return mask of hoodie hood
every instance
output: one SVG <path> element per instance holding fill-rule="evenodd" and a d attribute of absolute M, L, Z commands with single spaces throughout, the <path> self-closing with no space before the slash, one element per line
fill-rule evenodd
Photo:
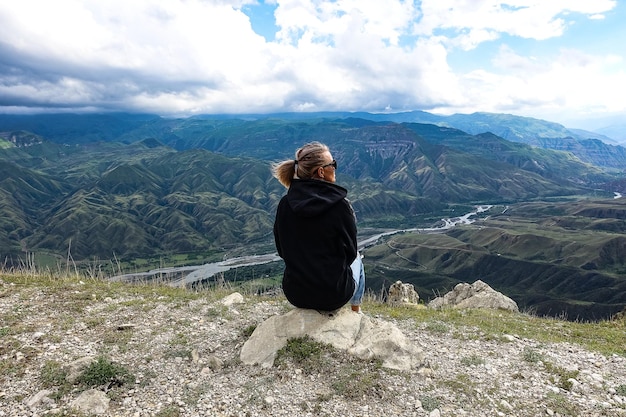
<path fill-rule="evenodd" d="M 324 212 L 347 196 L 347 190 L 336 184 L 320 180 L 314 180 L 294 179 L 289 188 L 287 195 L 287 200 L 291 208 L 298 216 L 309 217 L 315 216 Z"/>

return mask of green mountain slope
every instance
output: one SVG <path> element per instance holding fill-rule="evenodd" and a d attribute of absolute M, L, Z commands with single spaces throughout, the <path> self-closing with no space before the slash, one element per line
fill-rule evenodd
<path fill-rule="evenodd" d="M 442 234 L 408 233 L 390 237 L 381 245 L 370 248 L 364 253 L 373 267 L 367 277 L 371 285 L 379 287 L 389 283 L 389 277 L 398 277 L 414 284 L 423 298 L 431 298 L 460 282 L 467 282 L 480 279 L 514 299 L 523 309 L 531 309 L 540 315 L 564 315 L 571 319 L 595 320 L 608 317 L 623 309 L 626 304 L 626 257 L 626 202 L 619 200 L 582 200 L 550 203 L 524 203 L 491 211 L 490 216 L 473 224 L 454 228 Z"/>
<path fill-rule="evenodd" d="M 111 260 L 112 256 L 135 257 L 172 253 L 199 252 L 236 245 L 243 245 L 265 238 L 271 228 L 271 209 L 283 188 L 272 182 L 269 170 L 266 165 L 256 161 L 228 158 L 204 151 L 176 152 L 162 146 L 160 153 L 150 148 L 141 160 L 138 153 L 123 161 L 116 152 L 98 154 L 91 149 L 90 156 L 98 158 L 98 166 L 111 166 L 97 175 L 85 175 L 79 188 L 66 196 L 59 196 L 57 204 L 48 211 L 41 213 L 41 225 L 25 243 L 30 250 L 47 250 L 58 253 L 61 248 L 70 246 L 75 258 L 97 257 Z M 72 167 L 67 167 L 67 174 L 74 174 Z M 257 186 L 259 181 L 266 185 L 261 190 Z"/>
<path fill-rule="evenodd" d="M 526 144 L 509 141 L 490 133 L 484 133 L 472 135 L 457 129 L 431 125 L 417 124 L 413 123 L 405 125 L 430 142 L 447 146 L 464 152 L 491 160 L 508 164 L 524 170 L 536 173 L 546 178 L 565 179 L 575 182 L 592 182 L 603 176 L 603 170 L 589 163 L 584 163 L 572 153 L 567 151 L 559 152 Z"/>
<path fill-rule="evenodd" d="M 0 132 L 19 131 L 28 131 L 54 142 L 66 144 L 83 144 L 95 142 L 116 140 L 125 133 L 145 124 L 151 120 L 160 119 L 160 116 L 145 114 L 113 113 L 93 114 L 52 113 L 48 114 L 22 115 L 0 114 Z"/>
<path fill-rule="evenodd" d="M 601 140 L 602 135 L 570 130 L 559 124 L 537 119 L 504 114 L 482 113 L 476 113 L 468 115 L 458 114 L 446 117 L 442 122 L 447 125 L 472 134 L 491 133 L 509 141 L 525 143 L 547 149 L 568 151 L 572 153 L 582 161 L 603 167 L 621 170 L 626 162 L 626 148 L 613 145 Z"/>
<path fill-rule="evenodd" d="M 556 151 L 506 140 L 491 133 L 473 135 L 454 128 L 410 122 L 399 123 L 350 117 L 292 120 L 273 118 L 251 120 L 216 118 L 167 119 L 146 117 L 111 118 L 82 120 L 70 130 L 63 130 L 74 118 L 66 115 L 55 128 L 53 116 L 39 127 L 56 140 L 12 126 L 21 140 L 7 141 L 0 149 L 0 255 L 10 264 L 29 252 L 48 253 L 65 260 L 69 252 L 76 262 L 98 259 L 132 260 L 186 254 L 192 259 L 204 260 L 227 253 L 265 253 L 273 250 L 272 229 L 274 210 L 285 190 L 271 175 L 269 163 L 293 158 L 294 149 L 313 139 L 328 143 L 339 164 L 338 182 L 347 187 L 361 228 L 372 234 L 384 230 L 434 226 L 441 218 L 469 211 L 474 203 L 507 204 L 512 207 L 475 226 L 460 227 L 444 234 L 398 234 L 385 244 L 366 249 L 369 288 L 381 288 L 399 279 L 414 283 L 426 298 L 461 281 L 482 279 L 522 304 L 543 314 L 567 314 L 574 318 L 604 316 L 626 305 L 623 281 L 626 221 L 620 201 L 591 202 L 572 197 L 566 205 L 554 202 L 566 196 L 592 195 L 610 197 L 613 191 L 626 193 L 626 180 L 582 160 L 571 151 Z M 98 122 L 83 133 L 78 132 L 89 121 Z"/>
<path fill-rule="evenodd" d="M 340 166 L 337 178 L 350 189 L 350 196 L 362 224 L 377 227 L 403 227 L 440 213 L 449 204 L 520 201 L 534 198 L 587 192 L 591 177 L 598 179 L 603 175 L 599 170 L 581 163 L 569 154 L 538 150 L 489 135 L 472 136 L 460 131 L 428 125 L 376 122 L 353 118 L 339 121 L 318 120 L 290 121 L 272 119 L 255 121 L 202 119 L 148 119 L 138 127 L 109 127 L 107 132 L 121 131 L 125 142 L 103 141 L 89 143 L 57 144 L 46 141 L 2 150 L 0 154 L 0 168 L 4 174 L 0 189 L 8 196 L 3 206 L 7 212 L 6 235 L 0 244 L 1 251 L 15 255 L 17 248 L 62 253 L 70 247 L 76 259 L 149 256 L 165 253 L 198 252 L 217 250 L 255 242 L 270 243 L 273 211 L 284 190 L 270 174 L 269 162 L 292 158 L 291 153 L 304 142 L 319 140 L 329 144 Z"/>
<path fill-rule="evenodd" d="M 228 155 L 241 155 L 274 161 L 294 157 L 290 154 L 303 143 L 316 140 L 329 144 L 341 166 L 340 173 L 359 180 L 373 180 L 381 183 L 387 188 L 444 201 L 467 201 L 521 199 L 533 195 L 549 195 L 575 193 L 593 175 L 603 176 L 599 169 L 584 164 L 569 154 L 538 150 L 514 144 L 494 137 L 493 142 L 500 140 L 499 146 L 509 146 L 508 159 L 502 158 L 498 148 L 461 146 L 458 137 L 486 143 L 488 139 L 475 137 L 456 130 L 439 128 L 433 125 L 379 123 L 358 119 L 349 119 L 337 121 L 315 120 L 290 122 L 272 119 L 254 121 L 198 119 L 187 119 L 177 125 L 168 120 L 158 139 L 176 149 L 202 148 Z M 141 130 L 132 133 L 141 137 Z"/>
<path fill-rule="evenodd" d="M 178 149 L 187 147 L 212 149 L 222 153 L 219 147 L 223 141 L 243 130 L 258 129 L 258 122 L 280 124 L 284 122 L 292 125 L 303 122 L 309 124 L 314 120 L 331 121 L 358 119 L 381 123 L 412 123 L 431 124 L 458 129 L 473 135 L 491 133 L 508 141 L 524 143 L 543 148 L 569 151 L 582 161 L 614 170 L 621 170 L 626 163 L 626 148 L 614 145 L 616 141 L 599 133 L 569 129 L 557 123 L 538 119 L 507 114 L 479 113 L 442 116 L 420 111 L 398 113 L 330 112 L 230 115 L 205 115 L 184 119 L 164 119 L 154 115 L 117 113 L 95 114 L 4 115 L 0 115 L 0 139 L 6 136 L 1 132 L 20 131 L 32 132 L 56 143 L 83 144 L 100 141 L 124 141 L 128 143 L 147 138 L 158 138 Z M 283 137 L 288 131 L 283 131 L 276 137 Z M 230 145 L 225 144 L 224 152 Z M 264 155 L 269 159 L 273 155 Z"/>

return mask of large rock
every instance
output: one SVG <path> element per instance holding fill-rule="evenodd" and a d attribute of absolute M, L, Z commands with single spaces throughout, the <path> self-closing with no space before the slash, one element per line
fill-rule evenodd
<path fill-rule="evenodd" d="M 24 403 L 26 405 L 30 408 L 34 408 L 36 406 L 40 404 L 45 404 L 54 405 L 54 401 L 50 397 L 53 393 L 53 391 L 45 389 L 40 391 L 34 395 L 25 400 Z"/>
<path fill-rule="evenodd" d="M 225 306 L 230 307 L 237 304 L 241 304 L 245 303 L 245 299 L 239 292 L 235 292 L 225 297 L 221 300 L 221 303 Z"/>
<path fill-rule="evenodd" d="M 407 283 L 402 283 L 401 281 L 397 281 L 390 286 L 387 299 L 387 303 L 393 305 L 414 305 L 418 304 L 419 300 L 419 295 L 415 290 L 413 284 Z"/>
<path fill-rule="evenodd" d="M 463 283 L 457 284 L 454 289 L 442 297 L 437 297 L 427 305 L 432 308 L 437 308 L 448 307 L 460 309 L 476 308 L 501 309 L 518 312 L 519 310 L 517 303 L 503 294 L 494 290 L 487 284 L 480 280 L 476 280 L 473 284 Z"/>
<path fill-rule="evenodd" d="M 89 415 L 97 415 L 106 414 L 109 408 L 109 404 L 110 400 L 104 392 L 94 389 L 90 389 L 83 392 L 71 403 L 71 407 L 81 411 L 82 412 Z"/>
<path fill-rule="evenodd" d="M 264 367 L 272 367 L 278 351 L 286 345 L 288 339 L 302 337 L 307 335 L 320 342 L 329 344 L 363 359 L 380 358 L 384 367 L 400 370 L 409 370 L 418 366 L 423 362 L 423 353 L 407 339 L 399 329 L 391 323 L 371 318 L 365 315 L 355 313 L 347 309 L 340 310 L 334 314 L 322 314 L 314 310 L 296 308 L 283 315 L 272 316 L 258 326 L 242 348 L 240 355 L 242 362 L 249 365 L 258 364 Z"/>

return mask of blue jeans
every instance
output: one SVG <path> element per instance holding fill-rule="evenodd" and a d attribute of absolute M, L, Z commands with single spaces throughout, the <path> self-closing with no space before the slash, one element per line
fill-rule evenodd
<path fill-rule="evenodd" d="M 356 258 L 351 265 L 352 272 L 355 283 L 355 291 L 350 301 L 351 305 L 355 305 L 356 306 L 361 305 L 364 294 L 365 288 L 365 276 L 361 253 L 357 253 L 357 257 Z"/>

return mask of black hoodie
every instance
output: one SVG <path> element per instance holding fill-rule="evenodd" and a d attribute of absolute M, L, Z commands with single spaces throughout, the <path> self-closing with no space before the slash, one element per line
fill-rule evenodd
<path fill-rule="evenodd" d="M 356 223 L 354 213 L 350 204 L 346 198 L 347 190 L 333 183 L 320 180 L 306 180 L 294 179 L 286 195 L 279 201 L 274 227 L 275 242 L 278 253 L 285 262 L 285 268 L 282 285 L 286 298 L 296 307 L 330 311 L 338 309 L 347 303 L 353 295 L 355 288 L 350 266 L 357 254 Z"/>

